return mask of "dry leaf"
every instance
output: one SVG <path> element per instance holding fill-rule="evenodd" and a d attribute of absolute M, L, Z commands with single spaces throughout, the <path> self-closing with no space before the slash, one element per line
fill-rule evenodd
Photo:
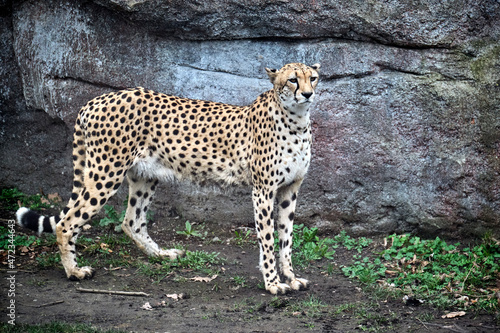
<path fill-rule="evenodd" d="M 206 282 L 206 283 L 210 282 L 215 279 L 218 275 L 214 275 L 211 277 L 196 277 L 189 279 L 196 282 Z"/>
<path fill-rule="evenodd" d="M 168 298 L 171 298 L 175 300 L 176 302 L 179 298 L 179 295 L 177 294 L 166 294 L 167 299 Z"/>
<path fill-rule="evenodd" d="M 150 310 L 154 310 L 153 309 L 149 302 L 147 302 L 140 308 L 142 309 L 152 311 Z"/>
<path fill-rule="evenodd" d="M 166 294 L 166 297 L 171 298 L 177 301 L 177 300 L 182 299 L 190 298 L 186 295 L 187 294 L 181 293 L 179 294 Z"/>
<path fill-rule="evenodd" d="M 467 313 L 464 311 L 460 311 L 458 312 L 451 312 L 447 314 L 442 316 L 442 318 L 454 318 L 463 316 Z"/>
<path fill-rule="evenodd" d="M 54 202 L 61 202 L 62 200 L 62 199 L 58 193 L 51 193 L 53 194 L 49 194 L 48 193 L 47 198 L 50 200 Z"/>

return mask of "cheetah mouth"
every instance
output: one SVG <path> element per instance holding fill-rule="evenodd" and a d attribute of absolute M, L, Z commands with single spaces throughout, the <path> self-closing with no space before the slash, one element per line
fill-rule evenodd
<path fill-rule="evenodd" d="M 312 103 L 312 100 L 308 98 L 309 99 L 299 100 L 301 101 L 297 100 L 296 99 L 297 104 L 305 104 Z"/>

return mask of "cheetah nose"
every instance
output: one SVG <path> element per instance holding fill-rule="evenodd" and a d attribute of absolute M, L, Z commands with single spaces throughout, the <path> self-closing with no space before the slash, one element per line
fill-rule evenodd
<path fill-rule="evenodd" d="M 312 95 L 314 93 L 310 92 L 302 92 L 302 95 L 307 99 L 309 99 Z"/>

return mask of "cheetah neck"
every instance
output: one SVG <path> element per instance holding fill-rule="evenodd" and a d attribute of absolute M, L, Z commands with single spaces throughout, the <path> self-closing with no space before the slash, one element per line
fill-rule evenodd
<path fill-rule="evenodd" d="M 309 109 L 310 103 L 304 104 L 299 105 L 293 109 L 285 106 L 273 93 L 272 103 L 274 104 L 277 111 L 274 115 L 275 120 L 281 122 L 285 128 L 289 130 L 291 134 L 301 135 L 310 133 L 310 116 Z"/>

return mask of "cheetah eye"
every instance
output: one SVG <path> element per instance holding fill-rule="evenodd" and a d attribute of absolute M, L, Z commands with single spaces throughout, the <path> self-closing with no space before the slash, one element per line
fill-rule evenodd
<path fill-rule="evenodd" d="M 295 84 L 299 81 L 295 78 L 292 78 L 288 80 L 290 82 L 294 84 Z"/>
<path fill-rule="evenodd" d="M 317 77 L 311 77 L 310 80 L 312 82 L 316 81 L 317 79 Z"/>

